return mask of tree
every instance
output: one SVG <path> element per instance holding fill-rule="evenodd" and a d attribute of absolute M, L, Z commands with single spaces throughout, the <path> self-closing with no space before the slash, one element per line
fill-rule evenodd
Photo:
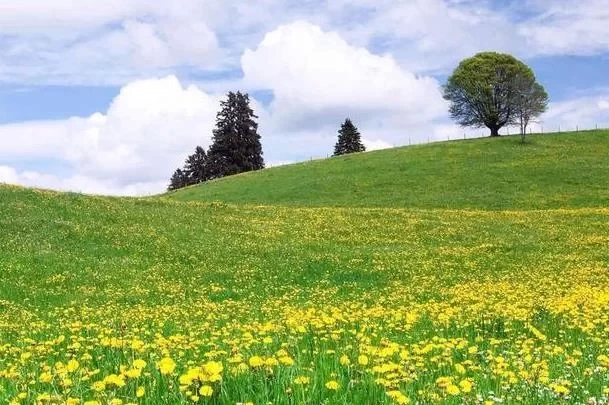
<path fill-rule="evenodd" d="M 516 84 L 517 91 L 516 102 L 516 106 L 517 118 L 520 126 L 521 142 L 524 143 L 528 124 L 537 117 L 544 113 L 547 109 L 548 103 L 548 95 L 543 86 L 537 83 L 524 80 L 519 80 Z"/>
<path fill-rule="evenodd" d="M 249 104 L 249 96 L 240 92 L 228 92 L 226 100 L 221 102 L 221 110 L 217 113 L 216 126 L 213 132 L 213 139 L 207 157 L 208 178 L 217 178 L 230 175 L 264 168 L 263 152 L 260 140 L 261 138 L 257 131 L 258 125 L 255 120 L 257 117 Z"/>
<path fill-rule="evenodd" d="M 444 88 L 444 98 L 450 102 L 450 114 L 461 126 L 486 127 L 490 129 L 492 136 L 499 136 L 499 130 L 504 126 L 518 124 L 518 114 L 517 107 L 519 103 L 520 93 L 530 90 L 533 85 L 541 87 L 536 81 L 533 71 L 523 63 L 510 55 L 493 52 L 483 52 L 462 61 L 449 78 Z M 522 88 L 526 84 L 529 88 Z"/>
<path fill-rule="evenodd" d="M 169 186 L 168 187 L 168 191 L 176 190 L 184 187 L 188 185 L 188 177 L 187 175 L 182 169 L 178 168 L 171 177 Z"/>
<path fill-rule="evenodd" d="M 184 167 L 184 171 L 188 178 L 188 184 L 197 184 L 208 180 L 207 165 L 207 156 L 205 150 L 201 146 L 197 146 L 194 153 L 187 158 Z"/>
<path fill-rule="evenodd" d="M 334 156 L 358 152 L 365 152 L 365 147 L 361 141 L 361 135 L 357 128 L 348 117 L 341 126 L 341 128 L 338 132 L 338 139 L 334 149 Z"/>

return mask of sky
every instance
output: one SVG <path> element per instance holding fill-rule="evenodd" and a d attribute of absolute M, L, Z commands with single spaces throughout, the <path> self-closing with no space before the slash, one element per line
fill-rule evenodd
<path fill-rule="evenodd" d="M 208 148 L 220 100 L 229 91 L 248 91 L 258 117 L 267 167 L 326 156 L 331 153 L 340 123 L 349 116 L 359 128 L 368 150 L 411 144 L 485 135 L 485 129 L 460 128 L 450 121 L 440 88 L 460 60 L 481 51 L 508 52 L 530 65 L 550 95 L 549 111 L 534 125 L 536 130 L 552 131 L 579 128 L 609 127 L 609 0 L 255 0 L 105 0 L 0 0 L 0 182 L 96 194 L 121 195 L 146 195 L 164 192 L 170 175 L 198 145 Z"/>

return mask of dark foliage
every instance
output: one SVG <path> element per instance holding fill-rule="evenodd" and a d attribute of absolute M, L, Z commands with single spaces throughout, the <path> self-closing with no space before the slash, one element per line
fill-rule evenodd
<path fill-rule="evenodd" d="M 213 133 L 213 141 L 208 153 L 207 159 L 208 174 L 210 178 L 217 178 L 244 172 L 263 169 L 264 165 L 261 138 L 257 131 L 258 125 L 254 119 L 258 118 L 249 105 L 249 96 L 240 92 L 229 92 L 226 100 L 221 102 L 221 109 L 217 116 L 216 127 Z"/>
<path fill-rule="evenodd" d="M 361 139 L 361 135 L 357 128 L 348 117 L 338 132 L 338 139 L 334 149 L 334 156 L 366 151 Z"/>
<path fill-rule="evenodd" d="M 197 146 L 194 153 L 187 158 L 183 169 L 177 169 L 170 181 L 169 190 L 175 190 L 179 188 L 238 173 L 262 169 L 264 165 L 262 154 L 261 138 L 257 131 L 258 125 L 255 120 L 257 118 L 249 104 L 249 96 L 240 92 L 229 92 L 226 100 L 221 102 L 221 109 L 217 115 L 216 127 L 213 133 L 213 141 L 207 154 L 203 147 Z"/>
<path fill-rule="evenodd" d="M 201 146 L 197 146 L 194 153 L 187 158 L 185 163 L 184 170 L 188 178 L 188 185 L 197 184 L 208 180 L 207 167 L 207 155 L 205 151 Z"/>
<path fill-rule="evenodd" d="M 168 188 L 169 191 L 176 190 L 184 187 L 188 185 L 188 177 L 187 175 L 182 169 L 178 168 L 174 173 L 171 178 L 170 181 Z"/>

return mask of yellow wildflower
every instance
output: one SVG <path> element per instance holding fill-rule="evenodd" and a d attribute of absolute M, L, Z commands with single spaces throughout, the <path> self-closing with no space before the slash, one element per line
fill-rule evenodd
<path fill-rule="evenodd" d="M 325 385 L 328 390 L 332 390 L 334 391 L 338 390 L 340 386 L 338 382 L 334 380 L 330 380 L 332 381 L 328 381 Z"/>
<path fill-rule="evenodd" d="M 209 397 L 212 396 L 213 392 L 214 392 L 212 387 L 208 385 L 205 385 L 201 387 L 199 391 L 199 394 L 205 397 Z"/>

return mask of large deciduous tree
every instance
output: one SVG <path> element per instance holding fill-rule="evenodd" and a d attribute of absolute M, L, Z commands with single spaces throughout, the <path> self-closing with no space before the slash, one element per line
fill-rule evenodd
<path fill-rule="evenodd" d="M 539 84 L 526 79 L 517 81 L 517 90 L 518 88 L 516 103 L 517 120 L 520 126 L 521 140 L 524 144 L 528 125 L 530 122 L 547 110 L 548 102 L 548 95 L 544 88 Z"/>
<path fill-rule="evenodd" d="M 348 117 L 341 126 L 341 128 L 338 132 L 338 139 L 334 149 L 334 156 L 366 151 L 361 139 L 361 135 L 357 128 Z"/>
<path fill-rule="evenodd" d="M 531 94 L 536 87 L 536 94 L 540 94 L 538 89 L 545 91 L 541 85 L 537 83 L 533 72 L 527 65 L 510 55 L 493 52 L 483 52 L 462 61 L 449 78 L 444 88 L 444 98 L 450 102 L 450 114 L 461 126 L 484 127 L 490 128 L 491 136 L 499 136 L 499 130 L 506 125 L 514 125 L 519 123 L 519 106 L 522 101 L 522 95 Z M 542 112 L 531 110 L 530 118 Z"/>
<path fill-rule="evenodd" d="M 213 140 L 207 155 L 208 167 L 208 173 L 211 179 L 264 168 L 264 162 L 260 135 L 258 133 L 258 124 L 254 119 L 258 118 L 250 106 L 249 96 L 240 92 L 228 92 L 226 100 L 221 102 L 221 110 L 217 113 L 216 126 L 213 132 Z"/>

